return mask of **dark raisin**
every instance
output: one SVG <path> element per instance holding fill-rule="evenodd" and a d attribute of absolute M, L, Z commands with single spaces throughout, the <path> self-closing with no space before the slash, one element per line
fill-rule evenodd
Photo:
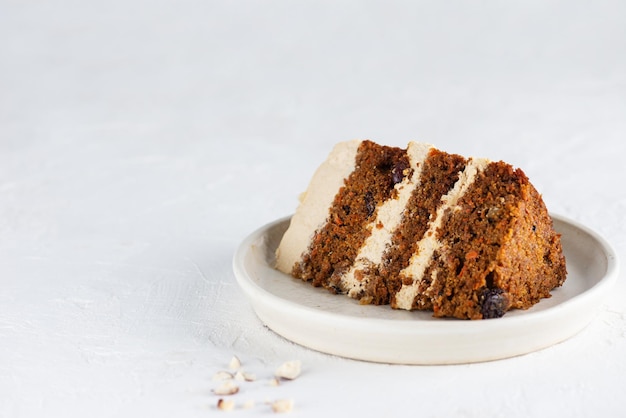
<path fill-rule="evenodd" d="M 365 201 L 365 208 L 367 213 L 367 217 L 370 217 L 374 212 L 376 207 L 373 195 L 370 191 L 366 192 L 364 199 Z"/>
<path fill-rule="evenodd" d="M 536 232 L 536 225 L 533 224 L 532 227 L 532 231 L 535 232 Z"/>
<path fill-rule="evenodd" d="M 480 298 L 481 308 L 481 312 L 484 319 L 495 318 L 502 317 L 505 313 L 509 306 L 509 301 L 502 289 L 496 288 L 492 289 L 486 288 L 482 293 Z"/>
<path fill-rule="evenodd" d="M 345 205 L 342 207 L 346 215 L 349 215 L 351 209 L 349 205 Z"/>
<path fill-rule="evenodd" d="M 405 175 L 405 171 L 408 167 L 408 164 L 403 160 L 402 160 L 395 164 L 392 170 L 392 183 L 394 186 L 398 183 L 399 183 L 404 179 Z"/>

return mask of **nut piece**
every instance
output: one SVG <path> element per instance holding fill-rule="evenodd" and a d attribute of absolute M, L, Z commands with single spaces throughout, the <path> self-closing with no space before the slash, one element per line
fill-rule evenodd
<path fill-rule="evenodd" d="M 212 391 L 217 395 L 232 395 L 238 393 L 239 389 L 239 388 L 233 381 L 229 380 L 228 380 L 226 381 L 225 381 L 218 387 Z"/>
<path fill-rule="evenodd" d="M 236 403 L 232 400 L 227 400 L 220 398 L 217 403 L 217 407 L 219 410 L 226 411 L 230 411 L 234 410 L 235 404 Z"/>
<path fill-rule="evenodd" d="M 269 380 L 269 385 L 274 387 L 279 386 L 280 383 L 278 379 L 277 378 L 273 378 Z"/>
<path fill-rule="evenodd" d="M 291 399 L 281 399 L 283 400 L 278 400 L 274 401 L 271 405 L 273 412 L 278 413 L 287 413 L 292 411 L 293 409 L 294 401 Z"/>
<path fill-rule="evenodd" d="M 229 364 L 229 368 L 232 370 L 236 370 L 240 368 L 241 366 L 241 362 L 237 356 L 233 356 Z"/>
<path fill-rule="evenodd" d="M 284 363 L 276 369 L 275 374 L 276 377 L 285 379 L 292 380 L 296 378 L 300 375 L 301 371 L 301 363 L 298 359 L 293 361 L 289 361 Z"/>

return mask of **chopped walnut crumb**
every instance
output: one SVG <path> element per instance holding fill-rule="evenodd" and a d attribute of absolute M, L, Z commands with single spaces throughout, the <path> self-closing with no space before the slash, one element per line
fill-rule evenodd
<path fill-rule="evenodd" d="M 220 398 L 217 403 L 217 407 L 219 410 L 226 411 L 231 411 L 233 410 L 235 406 L 235 402 L 232 400 L 227 400 Z"/>
<path fill-rule="evenodd" d="M 229 380 L 223 382 L 220 386 L 213 390 L 216 395 L 232 395 L 238 393 L 239 389 L 239 388 L 233 381 Z"/>
<path fill-rule="evenodd" d="M 289 380 L 293 380 L 299 376 L 301 372 L 301 363 L 298 359 L 293 361 L 289 361 L 284 363 L 276 369 L 275 374 L 276 377 Z"/>
<path fill-rule="evenodd" d="M 229 368 L 232 370 L 236 370 L 240 368 L 241 367 L 241 363 L 238 357 L 237 356 L 233 356 L 229 364 Z"/>
<path fill-rule="evenodd" d="M 235 403 L 236 396 L 230 399 L 222 398 L 221 396 L 235 395 L 240 391 L 239 382 L 252 382 L 256 380 L 256 375 L 247 372 L 242 369 L 241 362 L 237 356 L 233 356 L 229 364 L 230 371 L 219 371 L 214 374 L 213 381 L 219 382 L 219 386 L 212 390 L 214 394 L 220 396 L 217 403 L 217 409 L 223 411 L 232 411 L 236 409 L 248 410 L 254 408 L 255 404 L 254 400 L 248 400 L 243 403 L 239 402 Z M 280 380 L 292 380 L 298 377 L 301 373 L 301 362 L 297 360 L 285 362 L 276 369 L 273 377 L 268 380 L 270 386 L 280 386 Z M 291 399 L 268 400 L 263 404 L 270 406 L 273 412 L 278 413 L 286 413 L 292 411 L 294 403 Z"/>
<path fill-rule="evenodd" d="M 293 409 L 294 401 L 290 399 L 281 399 L 283 400 L 278 400 L 274 401 L 271 405 L 273 412 L 280 413 L 284 413 L 291 412 Z"/>

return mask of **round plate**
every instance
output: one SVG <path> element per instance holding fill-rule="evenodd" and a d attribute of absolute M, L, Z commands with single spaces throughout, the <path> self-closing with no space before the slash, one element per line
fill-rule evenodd
<path fill-rule="evenodd" d="M 618 260 L 613 249 L 602 237 L 585 226 L 560 216 L 553 216 L 555 230 L 562 234 L 562 244 L 567 263 L 568 275 L 565 285 L 552 291 L 552 298 L 544 299 L 528 310 L 511 310 L 502 318 L 476 321 L 434 318 L 430 312 L 394 310 L 387 306 L 359 305 L 358 301 L 343 295 L 335 295 L 322 288 L 317 288 L 274 269 L 274 252 L 290 222 L 288 216 L 260 228 L 245 239 L 236 252 L 233 261 L 234 272 L 239 284 L 249 298 L 258 317 L 273 331 L 294 342 L 322 352 L 355 359 L 378 362 L 406 364 L 448 364 L 487 361 L 520 355 L 544 348 L 569 338 L 584 328 L 592 319 L 598 306 L 618 275 Z"/>

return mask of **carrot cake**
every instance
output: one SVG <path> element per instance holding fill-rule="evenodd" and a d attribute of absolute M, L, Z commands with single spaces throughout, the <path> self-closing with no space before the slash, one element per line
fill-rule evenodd
<path fill-rule="evenodd" d="M 566 267 L 560 240 L 542 198 L 522 170 L 503 162 L 494 162 L 481 158 L 467 158 L 439 150 L 428 144 L 410 142 L 406 149 L 381 145 L 368 140 L 355 140 L 337 144 L 325 162 L 317 169 L 276 251 L 276 269 L 316 286 L 357 299 L 363 304 L 388 304 L 397 309 L 433 311 L 435 317 L 474 319 L 498 318 L 511 308 L 527 309 L 542 299 L 550 296 L 550 291 L 565 282 Z"/>

